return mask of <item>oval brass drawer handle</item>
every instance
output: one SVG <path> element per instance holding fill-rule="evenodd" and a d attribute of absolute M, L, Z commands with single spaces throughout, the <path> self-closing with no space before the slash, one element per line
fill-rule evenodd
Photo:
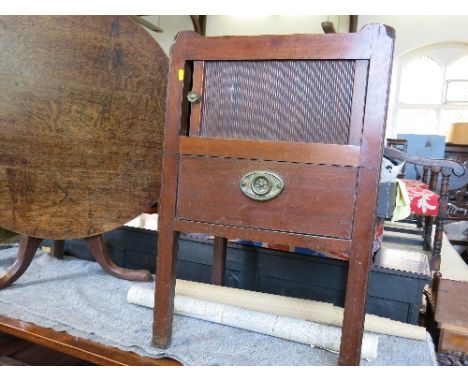
<path fill-rule="evenodd" d="M 260 170 L 256 170 L 246 174 L 241 178 L 240 187 L 243 193 L 251 199 L 259 201 L 267 201 L 273 199 L 281 193 L 284 187 L 284 182 L 280 175 L 270 171 Z"/>

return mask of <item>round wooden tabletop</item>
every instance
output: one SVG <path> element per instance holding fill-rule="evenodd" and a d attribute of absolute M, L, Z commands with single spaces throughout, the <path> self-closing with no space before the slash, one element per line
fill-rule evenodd
<path fill-rule="evenodd" d="M 28 236 L 52 239 L 69 239 L 93 236 L 115 228 L 134 218 L 158 200 L 160 187 L 160 160 L 162 148 L 166 82 L 168 63 L 166 55 L 147 31 L 128 16 L 20 16 L 1 16 L 0 24 L 0 226 Z"/>

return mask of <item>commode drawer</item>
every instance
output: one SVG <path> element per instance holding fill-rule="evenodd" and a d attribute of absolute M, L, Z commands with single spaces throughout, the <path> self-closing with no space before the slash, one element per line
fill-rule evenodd
<path fill-rule="evenodd" d="M 352 219 L 354 210 L 357 169 L 349 167 L 241 159 L 192 156 L 184 155 L 180 157 L 176 215 L 177 219 L 231 226 L 283 231 L 288 227 L 288 232 L 325 236 L 347 239 L 351 237 Z M 283 181 L 283 189 L 270 200 L 254 200 L 241 190 L 241 184 L 244 183 L 243 188 L 251 186 L 251 178 L 244 176 L 256 171 L 261 174 L 265 172 L 276 174 Z M 260 180 L 256 190 L 261 196 L 269 186 L 278 187 L 273 178 Z"/>

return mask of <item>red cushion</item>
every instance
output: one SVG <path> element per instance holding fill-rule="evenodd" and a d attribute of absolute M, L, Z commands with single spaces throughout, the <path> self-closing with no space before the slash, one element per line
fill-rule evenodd
<path fill-rule="evenodd" d="M 407 189 L 408 195 L 410 200 L 410 204 L 411 212 L 417 215 L 428 216 L 437 216 L 439 207 L 439 195 L 432 191 L 428 189 L 428 185 L 419 181 L 413 180 L 401 179 L 404 183 Z"/>

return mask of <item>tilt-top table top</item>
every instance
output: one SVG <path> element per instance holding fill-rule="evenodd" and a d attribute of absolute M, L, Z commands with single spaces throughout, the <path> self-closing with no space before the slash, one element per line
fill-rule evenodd
<path fill-rule="evenodd" d="M 70 239 L 97 235 L 126 223 L 152 205 L 158 200 L 160 187 L 160 160 L 162 148 L 166 82 L 168 63 L 167 56 L 148 32 L 127 16 L 1 16 L 0 21 L 0 226 L 27 236 L 52 239 Z"/>

